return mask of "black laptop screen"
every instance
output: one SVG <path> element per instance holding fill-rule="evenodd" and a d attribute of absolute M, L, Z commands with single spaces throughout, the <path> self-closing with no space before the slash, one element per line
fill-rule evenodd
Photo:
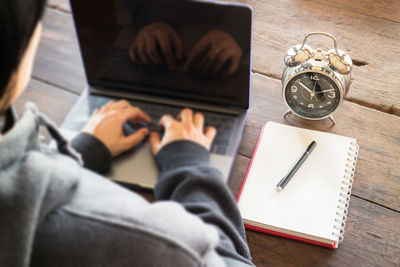
<path fill-rule="evenodd" d="M 240 5 L 178 0 L 70 0 L 87 78 L 90 85 L 99 86 L 108 90 L 125 90 L 142 94 L 168 97 L 247 108 L 249 103 L 251 55 L 251 33 L 252 13 L 249 7 Z"/>

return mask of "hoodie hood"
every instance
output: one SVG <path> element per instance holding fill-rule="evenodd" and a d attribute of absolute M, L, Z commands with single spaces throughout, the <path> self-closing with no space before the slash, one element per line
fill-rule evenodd
<path fill-rule="evenodd" d="M 76 187 L 77 181 L 73 176 L 65 179 L 60 175 L 56 175 L 52 165 L 56 164 L 68 168 L 79 163 L 69 157 L 62 156 L 58 153 L 49 151 L 44 152 L 39 141 L 39 129 L 42 124 L 48 128 L 52 126 L 33 104 L 28 104 L 20 119 L 16 122 L 14 112 L 8 111 L 0 117 L 0 129 L 4 129 L 6 122 L 15 121 L 13 125 L 0 139 L 0 266 L 28 266 L 33 245 L 35 232 L 41 221 L 52 211 L 59 206 L 69 201 Z M 58 158 L 57 162 L 51 158 Z M 13 116 L 13 118 L 6 117 Z"/>

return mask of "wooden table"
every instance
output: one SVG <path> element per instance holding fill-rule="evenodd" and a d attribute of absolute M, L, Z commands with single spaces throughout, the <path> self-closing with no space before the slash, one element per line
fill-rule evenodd
<path fill-rule="evenodd" d="M 344 241 L 337 250 L 328 249 L 247 230 L 247 236 L 254 262 L 257 266 L 326 266 L 400 266 L 400 72 L 400 1 L 391 0 L 337 1 L 307 0 L 242 0 L 254 7 L 252 90 L 251 104 L 243 138 L 229 183 L 233 195 L 237 194 L 261 128 L 267 120 L 354 137 L 358 140 L 360 147 Z M 286 121 L 282 116 L 286 110 L 282 99 L 280 79 L 283 68 L 283 56 L 290 46 L 300 43 L 305 34 L 314 30 L 328 31 L 337 37 L 339 47 L 351 54 L 355 66 L 353 72 L 354 83 L 342 107 L 335 116 L 337 123 L 333 128 L 329 121 L 311 122 L 290 117 Z M 50 0 L 44 20 L 44 31 L 35 65 L 31 83 L 16 105 L 20 111 L 27 100 L 35 101 L 43 112 L 59 124 L 85 87 L 85 80 L 76 37 L 67 0 Z M 317 38 L 311 46 L 315 47 L 332 46 Z"/>

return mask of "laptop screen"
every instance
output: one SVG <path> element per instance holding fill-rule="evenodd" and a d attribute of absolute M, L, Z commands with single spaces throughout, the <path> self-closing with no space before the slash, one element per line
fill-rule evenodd
<path fill-rule="evenodd" d="M 99 86 L 108 90 L 124 90 L 140 94 L 151 95 L 222 105 L 247 108 L 249 103 L 251 56 L 251 33 L 252 13 L 249 7 L 240 5 L 181 0 L 100 0 L 96 1 L 82 0 L 70 0 L 87 78 L 90 86 Z"/>

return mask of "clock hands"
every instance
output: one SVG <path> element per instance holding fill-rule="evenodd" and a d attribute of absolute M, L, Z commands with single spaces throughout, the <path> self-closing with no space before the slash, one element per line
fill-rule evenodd
<path fill-rule="evenodd" d="M 297 81 L 298 83 L 310 93 L 311 101 L 314 96 L 316 99 L 317 100 L 318 100 L 317 97 L 316 97 L 314 92 L 315 88 L 315 84 L 316 84 L 315 82 L 313 90 L 310 89 L 305 85 L 299 81 Z"/>
<path fill-rule="evenodd" d="M 300 81 L 296 81 L 304 88 L 311 94 L 313 93 L 311 89 L 310 89 L 302 83 Z"/>
<path fill-rule="evenodd" d="M 332 88 L 330 89 L 325 90 L 317 92 L 316 93 L 316 94 L 321 93 L 323 93 L 333 91 L 336 89 Z"/>
<path fill-rule="evenodd" d="M 315 79 L 314 84 L 312 90 L 304 84 L 299 80 L 295 81 L 300 85 L 306 90 L 310 93 L 310 100 L 313 100 L 314 97 L 316 101 L 319 102 L 319 100 L 317 96 L 317 94 L 329 92 L 336 90 L 333 88 L 328 89 L 320 91 L 315 92 L 316 86 L 318 81 L 316 80 Z"/>
<path fill-rule="evenodd" d="M 315 94 L 315 89 L 317 82 L 317 80 L 315 80 L 313 88 L 312 93 Z"/>
<path fill-rule="evenodd" d="M 313 87 L 311 98 L 312 99 L 313 95 L 318 103 L 318 98 L 316 97 L 315 92 L 316 85 L 318 80 L 315 80 Z"/>

